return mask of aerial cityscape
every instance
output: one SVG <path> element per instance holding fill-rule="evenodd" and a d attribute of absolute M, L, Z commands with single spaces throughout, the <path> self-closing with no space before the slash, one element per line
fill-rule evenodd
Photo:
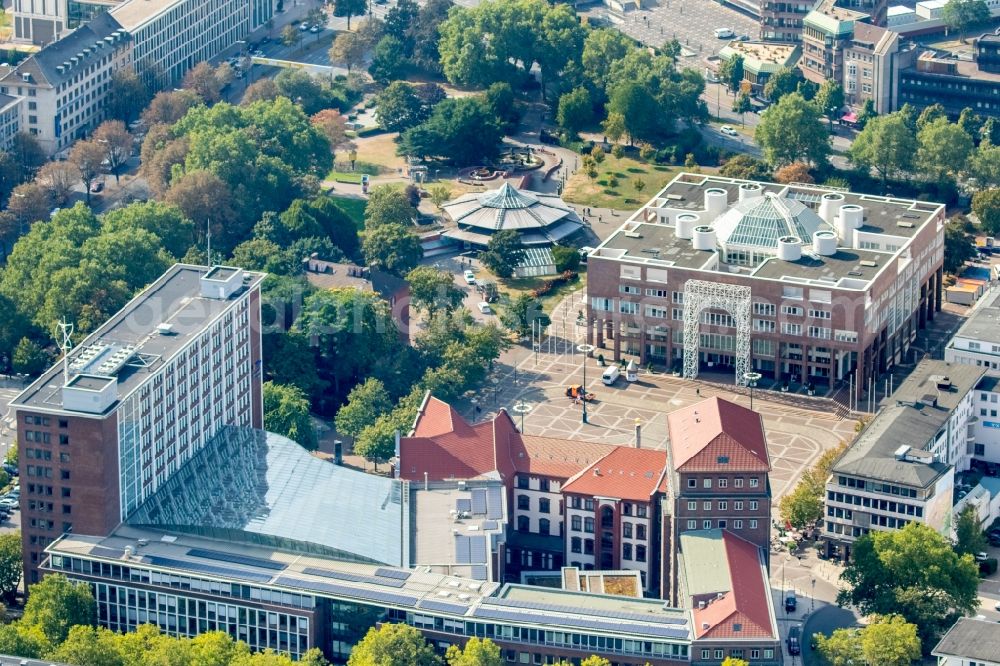
<path fill-rule="evenodd" d="M 500 666 L 507 664 L 574 666 L 1000 666 L 1000 0 L 163 0 L 8 0 L 0 13 L 0 666 Z"/>

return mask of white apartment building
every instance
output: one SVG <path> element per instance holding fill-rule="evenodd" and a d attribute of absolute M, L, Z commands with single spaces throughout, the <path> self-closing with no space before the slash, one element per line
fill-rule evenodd
<path fill-rule="evenodd" d="M 891 530 L 900 528 L 913 521 L 923 522 L 945 535 L 950 534 L 955 471 L 969 469 L 975 449 L 974 418 L 977 395 L 976 387 L 983 375 L 983 369 L 928 359 L 918 365 L 835 464 L 826 486 L 823 532 L 828 554 L 849 554 L 850 545 L 859 537 L 873 530 Z"/>
<path fill-rule="evenodd" d="M 129 0 L 112 9 L 110 13 L 130 34 L 133 44 L 132 60 L 138 74 L 160 87 L 176 85 L 196 63 L 211 59 L 266 24 L 273 14 L 271 0 Z"/>
<path fill-rule="evenodd" d="M 0 79 L 0 94 L 21 97 L 19 122 L 20 130 L 32 134 L 47 153 L 53 155 L 69 147 L 75 140 L 88 134 L 106 118 L 107 97 L 114 72 L 128 66 L 130 43 L 127 34 L 113 18 L 104 12 L 92 21 L 26 59 Z"/>
<path fill-rule="evenodd" d="M 0 150 L 8 150 L 12 144 L 14 136 L 20 131 L 20 116 L 21 112 L 22 98 L 9 95 L 0 94 Z"/>
<path fill-rule="evenodd" d="M 976 386 L 974 408 L 975 418 L 971 427 L 974 438 L 973 458 L 996 465 L 1000 463 L 1000 376 L 987 375 L 982 378 Z"/>
<path fill-rule="evenodd" d="M 985 369 L 988 374 L 1000 376 L 1000 288 L 994 288 L 992 292 L 983 296 L 966 321 L 957 331 L 947 345 L 945 351 L 945 360 L 953 363 L 974 365 Z"/>

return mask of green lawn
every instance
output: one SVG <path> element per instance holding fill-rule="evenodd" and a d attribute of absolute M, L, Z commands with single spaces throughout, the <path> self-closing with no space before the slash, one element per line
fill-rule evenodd
<path fill-rule="evenodd" d="M 551 313 L 567 294 L 573 291 L 586 288 L 586 266 L 582 264 L 578 269 L 579 277 L 577 281 L 564 284 L 554 289 L 540 298 L 544 312 Z M 516 278 L 497 281 L 499 291 L 511 298 L 515 297 L 521 293 L 527 293 L 539 286 L 543 282 L 551 280 L 557 276 L 544 276 L 546 277 Z M 488 273 L 484 268 L 484 273 Z"/>
<path fill-rule="evenodd" d="M 367 200 L 358 198 L 331 195 L 338 207 L 349 217 L 354 221 L 359 230 L 364 229 L 364 214 L 367 203 Z"/>
<path fill-rule="evenodd" d="M 361 184 L 363 174 L 354 172 L 342 172 L 334 170 L 327 175 L 326 180 L 330 180 L 341 183 L 356 184 Z"/>
<path fill-rule="evenodd" d="M 598 167 L 598 176 L 592 180 L 582 168 L 575 172 L 568 180 L 563 192 L 563 199 L 570 203 L 592 207 L 626 210 L 635 208 L 645 202 L 665 185 L 680 169 L 675 167 L 647 163 L 627 156 L 618 159 L 608 153 Z M 613 179 L 617 179 L 617 184 L 613 184 Z"/>

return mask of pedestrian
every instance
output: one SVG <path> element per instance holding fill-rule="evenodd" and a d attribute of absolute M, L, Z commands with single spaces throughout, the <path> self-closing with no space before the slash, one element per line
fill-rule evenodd
<path fill-rule="evenodd" d="M 475 410 L 477 417 L 478 417 L 481 412 L 481 407 L 478 405 L 475 406 Z"/>
<path fill-rule="evenodd" d="M 599 215 L 599 223 L 602 222 L 602 216 Z"/>
<path fill-rule="evenodd" d="M 699 398 L 700 396 L 700 388 L 696 388 L 696 394 Z M 477 408 L 478 410 L 478 407 Z"/>

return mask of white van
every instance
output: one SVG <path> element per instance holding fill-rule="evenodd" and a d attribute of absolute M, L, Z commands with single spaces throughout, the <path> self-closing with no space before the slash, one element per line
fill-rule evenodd
<path fill-rule="evenodd" d="M 620 371 L 618 365 L 612 365 L 605 370 L 602 376 L 602 380 L 604 384 L 609 386 L 614 384 L 620 376 Z"/>
<path fill-rule="evenodd" d="M 732 38 L 736 35 L 731 28 L 718 28 L 714 30 L 714 34 L 717 39 L 727 39 Z"/>

